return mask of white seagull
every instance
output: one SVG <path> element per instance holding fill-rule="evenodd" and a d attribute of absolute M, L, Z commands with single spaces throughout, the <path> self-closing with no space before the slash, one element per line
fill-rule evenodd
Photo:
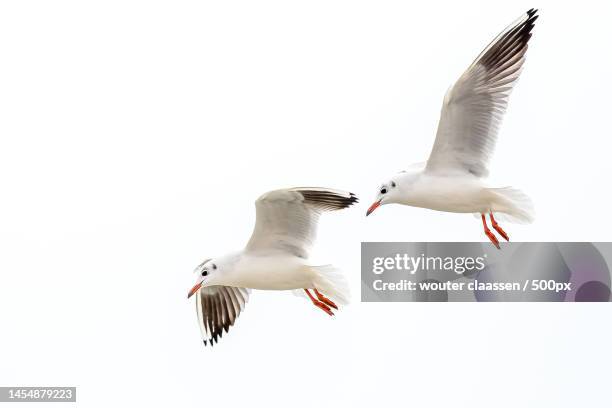
<path fill-rule="evenodd" d="M 338 309 L 337 304 L 347 304 L 350 296 L 348 285 L 342 274 L 330 265 L 310 265 L 307 260 L 309 250 L 316 237 L 318 218 L 322 212 L 344 209 L 358 201 L 354 194 L 325 188 L 292 188 L 272 191 L 264 194 L 256 202 L 256 221 L 253 233 L 246 247 L 241 251 L 216 258 L 207 259 L 196 268 L 197 282 L 189 292 L 188 297 L 196 294 L 196 308 L 204 344 L 217 342 L 223 331 L 228 331 L 244 308 L 250 293 L 250 289 L 271 290 L 297 290 L 301 294 L 306 293 L 314 305 L 333 317 L 332 309 Z"/>
<path fill-rule="evenodd" d="M 500 124 L 507 105 L 510 93 L 520 75 L 534 23 L 538 17 L 537 10 L 531 9 L 507 28 L 488 45 L 447 93 L 444 99 L 435 142 L 427 162 L 411 166 L 408 170 L 397 175 L 381 185 L 375 201 L 369 208 L 366 215 L 370 214 L 381 205 L 394 203 L 448 212 L 480 214 L 485 234 L 499 250 L 499 240 L 487 226 L 485 215 L 489 215 L 492 227 L 508 242 L 509 237 L 496 221 L 493 213 L 503 213 L 509 221 L 527 223 L 533 220 L 531 203 L 528 197 L 518 190 L 509 187 L 501 188 L 489 188 L 482 179 L 488 175 L 487 165 L 494 149 Z"/>

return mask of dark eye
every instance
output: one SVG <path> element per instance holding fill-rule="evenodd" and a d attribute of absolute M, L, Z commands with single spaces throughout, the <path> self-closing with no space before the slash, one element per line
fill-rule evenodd
<path fill-rule="evenodd" d="M 217 268 L 217 267 L 214 263 L 212 266 L 213 270 L 216 270 Z"/>
<path fill-rule="evenodd" d="M 395 182 L 391 182 L 391 187 L 394 188 L 396 187 L 396 183 Z"/>
<path fill-rule="evenodd" d="M 385 194 L 387 193 L 387 189 L 386 188 L 382 188 L 380 191 L 381 194 Z"/>
<path fill-rule="evenodd" d="M 205 270 L 202 272 L 202 276 L 207 276 L 208 272 L 209 271 Z"/>

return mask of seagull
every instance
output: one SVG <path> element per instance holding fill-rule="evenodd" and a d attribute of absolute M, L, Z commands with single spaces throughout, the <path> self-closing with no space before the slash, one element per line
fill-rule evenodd
<path fill-rule="evenodd" d="M 188 294 L 188 298 L 196 294 L 196 308 L 204 345 L 217 343 L 223 332 L 228 331 L 245 307 L 250 295 L 250 289 L 269 290 L 292 290 L 301 295 L 305 293 L 314 305 L 333 317 L 333 309 L 338 309 L 337 304 L 347 304 L 350 296 L 348 284 L 341 273 L 331 265 L 311 265 L 308 261 L 308 253 L 316 237 L 318 219 L 322 212 L 344 209 L 359 201 L 354 194 L 333 189 L 308 187 L 275 190 L 266 193 L 256 200 L 256 223 L 251 237 L 244 250 L 216 258 L 207 259 L 194 269 L 198 279 Z"/>
<path fill-rule="evenodd" d="M 413 165 L 379 186 L 375 202 L 367 210 L 366 217 L 382 205 L 393 203 L 447 212 L 464 213 L 474 213 L 482 219 L 485 235 L 500 250 L 499 240 L 487 225 L 486 217 L 488 213 L 492 228 L 508 242 L 509 236 L 496 221 L 493 213 L 498 213 L 511 222 L 530 223 L 534 217 L 530 199 L 519 190 L 510 187 L 494 188 L 488 187 L 483 180 L 488 174 L 488 163 L 494 149 L 500 124 L 512 89 L 520 75 L 534 24 L 538 17 L 536 9 L 530 9 L 495 38 L 481 53 L 445 95 L 443 102 L 436 138 L 428 162 Z"/>

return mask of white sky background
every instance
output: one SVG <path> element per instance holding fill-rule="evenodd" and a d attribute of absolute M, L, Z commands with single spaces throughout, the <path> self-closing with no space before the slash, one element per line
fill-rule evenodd
<path fill-rule="evenodd" d="M 606 372 L 612 363 L 608 305 L 571 304 L 359 304 L 359 250 L 361 241 L 485 241 L 479 220 L 469 216 L 387 205 L 367 219 L 363 216 L 380 183 L 411 163 L 425 160 L 432 145 L 444 93 L 493 37 L 529 7 L 541 8 L 521 80 L 512 95 L 492 167 L 492 183 L 518 186 L 533 197 L 538 215 L 534 225 L 503 225 L 514 241 L 610 241 L 610 140 L 611 4 L 604 2 L 492 2 L 488 1 L 370 2 L 345 1 L 275 2 L 125 1 L 36 1 L 2 2 L 0 17 L 0 385 L 77 385 L 79 406 L 106 407 L 110 405 L 165 406 L 326 406 L 361 405 L 501 407 L 591 406 L 609 396 Z M 202 347 L 193 302 L 185 297 L 194 280 L 191 270 L 203 259 L 243 247 L 255 222 L 253 202 L 265 190 L 302 185 L 325 186 L 353 191 L 362 199 L 358 207 L 323 217 L 314 258 L 341 266 L 351 283 L 354 302 L 331 319 L 304 299 L 286 293 L 256 292 L 234 328 L 212 349 Z"/>

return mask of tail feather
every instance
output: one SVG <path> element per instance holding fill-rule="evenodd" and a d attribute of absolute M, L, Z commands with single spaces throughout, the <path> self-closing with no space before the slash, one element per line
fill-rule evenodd
<path fill-rule="evenodd" d="M 508 187 L 502 188 L 488 188 L 487 190 L 493 195 L 491 212 L 492 210 L 500 220 L 507 220 L 511 222 L 522 224 L 528 224 L 533 222 L 535 213 L 531 199 L 520 190 Z"/>
<path fill-rule="evenodd" d="M 342 305 L 348 304 L 350 301 L 350 289 L 347 281 L 341 271 L 331 265 L 322 265 L 320 266 L 310 266 L 311 270 L 315 273 L 315 288 L 336 303 Z"/>

